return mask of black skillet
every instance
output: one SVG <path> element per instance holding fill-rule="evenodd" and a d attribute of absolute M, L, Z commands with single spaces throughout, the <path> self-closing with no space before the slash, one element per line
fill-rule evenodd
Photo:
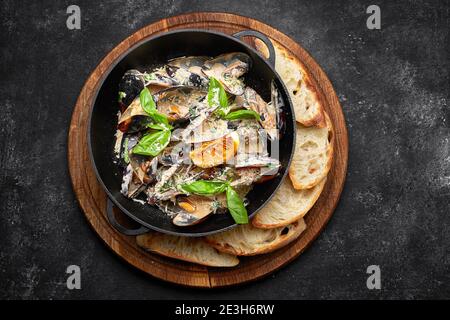
<path fill-rule="evenodd" d="M 149 70 L 151 67 L 165 63 L 170 59 L 182 56 L 202 55 L 211 56 L 232 52 L 244 52 L 252 58 L 252 67 L 245 77 L 245 83 L 255 89 L 265 101 L 270 101 L 270 87 L 272 79 L 274 79 L 283 100 L 284 127 L 282 137 L 278 143 L 280 160 L 282 167 L 278 176 L 272 180 L 256 185 L 248 195 L 249 204 L 247 208 L 250 218 L 263 207 L 275 192 L 285 177 L 291 160 L 295 143 L 295 121 L 291 102 L 287 90 L 274 69 L 275 61 L 274 47 L 266 36 L 253 30 L 242 31 L 230 36 L 222 33 L 202 30 L 185 29 L 169 32 L 146 39 L 137 44 L 124 53 L 106 72 L 98 92 L 91 112 L 88 138 L 91 159 L 98 179 L 109 198 L 107 210 L 110 223 L 121 232 L 130 235 L 144 233 L 151 229 L 168 234 L 188 236 L 204 236 L 232 228 L 236 225 L 229 214 L 215 214 L 195 226 L 179 227 L 173 225 L 170 218 L 156 207 L 141 204 L 124 197 L 120 192 L 122 171 L 115 162 L 114 148 L 118 106 L 117 100 L 119 80 L 128 69 Z M 255 50 L 239 39 L 245 36 L 251 36 L 261 39 L 269 49 L 270 57 L 266 60 Z M 123 212 L 141 225 L 139 229 L 128 229 L 119 224 L 113 216 L 113 203 Z M 271 150 L 275 149 L 272 142 Z"/>

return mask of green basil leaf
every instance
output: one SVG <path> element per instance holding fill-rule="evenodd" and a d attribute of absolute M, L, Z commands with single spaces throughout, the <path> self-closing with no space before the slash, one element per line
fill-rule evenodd
<path fill-rule="evenodd" d="M 247 224 L 249 220 L 248 217 L 247 211 L 242 200 L 237 193 L 232 187 L 228 185 L 226 189 L 226 194 L 227 206 L 230 213 L 233 218 L 237 224 Z"/>
<path fill-rule="evenodd" d="M 158 112 L 159 111 L 155 111 L 149 116 L 157 123 L 161 123 L 166 125 L 169 126 L 169 122 L 167 116 L 163 114 Z"/>
<path fill-rule="evenodd" d="M 156 105 L 150 92 L 148 88 L 145 87 L 140 93 L 140 103 L 143 109 L 149 114 L 154 113 L 152 112 L 156 111 Z"/>
<path fill-rule="evenodd" d="M 171 130 L 163 130 L 161 131 L 157 131 L 152 133 L 148 133 L 142 137 L 137 145 L 133 148 L 132 153 L 147 156 L 156 156 L 169 144 L 171 135 Z"/>
<path fill-rule="evenodd" d="M 220 115 L 225 115 L 229 112 L 228 97 L 222 85 L 218 80 L 211 76 L 209 83 L 208 96 L 208 105 L 211 107 L 217 107 L 216 113 Z"/>
<path fill-rule="evenodd" d="M 140 103 L 144 111 L 157 123 L 163 123 L 167 125 L 169 124 L 167 116 L 157 111 L 155 102 L 148 88 L 146 87 L 141 91 L 140 96 Z"/>
<path fill-rule="evenodd" d="M 224 119 L 229 120 L 245 119 L 254 118 L 258 120 L 262 119 L 261 118 L 260 115 L 256 112 L 252 110 L 239 110 L 231 112 L 224 116 Z"/>
<path fill-rule="evenodd" d="M 147 127 L 156 130 L 170 130 L 174 128 L 171 125 L 163 123 L 150 123 L 152 124 L 148 124 Z"/>
<path fill-rule="evenodd" d="M 229 183 L 225 181 L 203 180 L 199 180 L 189 183 L 183 184 L 179 187 L 183 192 L 200 195 L 204 195 L 206 196 L 219 194 L 225 192 Z"/>

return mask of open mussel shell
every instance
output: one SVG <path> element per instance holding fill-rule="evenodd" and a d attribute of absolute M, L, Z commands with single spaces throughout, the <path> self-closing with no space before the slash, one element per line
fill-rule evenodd
<path fill-rule="evenodd" d="M 205 62 L 212 58 L 205 56 L 185 56 L 177 58 L 168 61 L 168 65 L 171 66 L 184 69 L 189 71 L 189 72 L 203 76 L 202 69 L 203 66 Z"/>
<path fill-rule="evenodd" d="M 132 199 L 136 197 L 146 188 L 146 184 L 142 182 L 133 170 L 133 168 L 131 164 L 130 164 L 125 168 L 124 172 L 121 187 L 121 193 L 125 196 Z"/>
<path fill-rule="evenodd" d="M 188 160 L 188 155 L 191 150 L 191 145 L 187 144 L 183 142 L 171 142 L 161 153 L 158 158 L 159 163 L 164 166 L 171 166 L 183 163 L 187 158 Z"/>
<path fill-rule="evenodd" d="M 119 93 L 120 91 L 121 97 L 121 101 L 125 106 L 129 106 L 133 101 L 140 93 L 145 86 L 145 82 L 143 74 L 139 71 L 135 69 L 130 70 L 126 71 L 119 83 L 118 88 Z"/>
<path fill-rule="evenodd" d="M 154 95 L 158 111 L 161 113 L 166 115 L 170 121 L 186 120 L 192 116 L 192 114 L 197 111 L 208 93 L 207 92 L 197 88 L 182 86 L 177 86 L 161 91 Z"/>
<path fill-rule="evenodd" d="M 197 129 L 192 131 L 190 135 L 185 137 L 183 141 L 186 143 L 200 143 L 210 141 L 221 138 L 230 133 L 232 131 L 228 127 L 228 121 L 219 118 L 215 118 L 209 117 L 198 126 Z"/>
<path fill-rule="evenodd" d="M 272 103 L 266 103 L 256 91 L 250 87 L 246 87 L 243 95 L 235 98 L 235 103 L 240 106 L 254 111 L 260 115 L 260 121 L 261 126 L 265 129 L 270 139 L 274 140 L 278 139 L 277 120 L 277 111 L 275 107 Z"/>
<path fill-rule="evenodd" d="M 123 133 L 122 138 L 120 144 L 120 148 L 118 153 L 119 157 L 119 165 L 124 168 L 128 166 L 129 162 L 129 155 L 133 147 L 137 144 L 139 139 L 142 136 L 138 133 Z"/>
<path fill-rule="evenodd" d="M 220 201 L 212 198 L 194 195 L 189 195 L 191 196 L 179 197 L 177 200 L 175 212 L 179 213 L 173 218 L 172 222 L 176 225 L 182 227 L 191 226 L 196 224 L 202 221 L 207 217 L 219 208 L 215 208 L 215 202 L 220 204 L 217 206 L 221 206 Z"/>
<path fill-rule="evenodd" d="M 136 97 L 133 101 L 128 107 L 121 115 L 118 121 L 118 129 L 122 131 L 123 132 L 128 132 L 133 123 L 137 126 L 137 122 L 140 122 L 141 120 L 145 120 L 146 117 L 148 121 L 148 115 L 142 107 L 140 101 L 139 97 Z M 137 117 L 141 117 L 142 118 L 133 119 Z M 135 130 L 133 131 L 137 131 L 139 130 Z M 140 121 L 135 121 L 138 120 Z"/>
<path fill-rule="evenodd" d="M 166 65 L 151 74 L 151 78 L 146 84 L 152 85 L 156 85 L 164 87 L 183 86 L 191 87 L 200 88 L 207 90 L 209 83 L 209 79 L 201 74 L 194 73 L 190 71 L 180 67 L 170 65 Z"/>
<path fill-rule="evenodd" d="M 226 69 L 230 67 L 236 68 L 238 64 L 239 65 L 246 68 L 244 69 L 239 68 L 232 71 L 237 72 L 234 76 L 239 77 L 248 71 L 251 66 L 251 58 L 247 54 L 240 52 L 231 52 L 233 53 L 228 53 L 220 55 L 212 59 L 205 61 L 203 65 L 203 71 L 207 71 L 213 69 L 213 67 L 217 65 L 221 65 L 221 68 Z"/>
<path fill-rule="evenodd" d="M 147 185 L 155 181 L 156 177 L 157 162 L 158 160 L 156 157 L 152 159 L 148 157 L 135 154 L 133 154 L 132 150 L 139 140 L 141 136 L 141 133 L 132 134 L 126 133 L 123 138 L 121 149 L 121 164 L 123 164 L 125 168 L 123 177 L 121 193 L 130 198 L 134 198 L 138 195 L 145 189 Z"/>
<path fill-rule="evenodd" d="M 245 85 L 240 77 L 246 73 L 251 68 L 251 58 L 246 54 L 239 52 L 235 52 L 233 53 L 223 54 L 205 62 L 202 68 L 202 72 L 209 77 L 213 77 L 220 81 L 224 87 L 225 90 L 230 93 L 238 96 L 244 94 Z"/>

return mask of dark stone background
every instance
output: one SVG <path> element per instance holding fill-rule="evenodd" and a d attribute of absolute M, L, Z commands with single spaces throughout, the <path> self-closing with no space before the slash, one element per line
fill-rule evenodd
<path fill-rule="evenodd" d="M 449 213 L 450 182 L 449 37 L 449 9 L 446 1 L 353 1 L 109 1 L 34 1 L 24 2 L 2 0 L 0 6 L 1 36 L 0 137 L 0 298 L 46 299 L 115 298 L 220 298 L 292 299 L 307 298 L 450 298 Z M 202 10 L 231 12 L 253 17 L 270 24 L 293 38 L 312 54 L 328 75 L 336 89 L 347 119 L 350 142 L 348 177 L 341 200 L 332 219 L 321 235 L 308 250 L 290 265 L 266 279 L 237 288 L 211 291 L 183 289 L 154 279 L 132 268 L 114 255 L 88 226 L 72 191 L 67 166 L 67 134 L 73 106 L 85 80 L 102 58 L 120 41 L 138 29 L 161 18 L 182 13 Z M 66 7 L 71 4 L 80 5 L 82 13 L 82 30 L 71 31 L 66 28 Z M 67 290 L 65 268 L 75 263 L 82 268 L 82 290 Z M 366 7 L 371 4 L 379 4 L 382 14 L 382 29 L 371 31 L 366 28 Z M 381 266 L 382 290 L 366 289 L 366 267 L 373 264 Z"/>

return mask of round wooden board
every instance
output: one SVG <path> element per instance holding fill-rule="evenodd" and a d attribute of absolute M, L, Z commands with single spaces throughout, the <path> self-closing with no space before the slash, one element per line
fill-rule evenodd
<path fill-rule="evenodd" d="M 192 13 L 164 19 L 144 27 L 127 38 L 118 45 L 105 57 L 88 78 L 77 100 L 71 122 L 68 140 L 68 161 L 73 187 L 80 205 L 89 223 L 105 243 L 117 254 L 133 266 L 157 278 L 184 286 L 209 288 L 230 286 L 256 280 L 271 273 L 290 262 L 309 246 L 318 235 L 331 217 L 339 199 L 346 176 L 348 151 L 348 135 L 342 110 L 330 81 L 319 66 L 304 49 L 284 34 L 269 26 L 253 19 L 231 14 L 207 12 L 209 13 Z M 311 76 L 315 86 L 334 125 L 335 134 L 334 159 L 324 190 L 316 203 L 305 218 L 307 228 L 300 238 L 284 248 L 269 254 L 245 258 L 240 258 L 241 262 L 236 268 L 209 268 L 163 257 L 145 252 L 136 246 L 135 237 L 122 235 L 112 227 L 106 219 L 106 195 L 96 178 L 89 157 L 87 139 L 88 118 L 93 96 L 101 78 L 108 67 L 121 54 L 133 45 L 144 38 L 160 33 L 181 28 L 193 28 L 215 30 L 230 34 L 243 30 L 252 29 L 260 31 L 278 42 L 304 63 Z"/>

